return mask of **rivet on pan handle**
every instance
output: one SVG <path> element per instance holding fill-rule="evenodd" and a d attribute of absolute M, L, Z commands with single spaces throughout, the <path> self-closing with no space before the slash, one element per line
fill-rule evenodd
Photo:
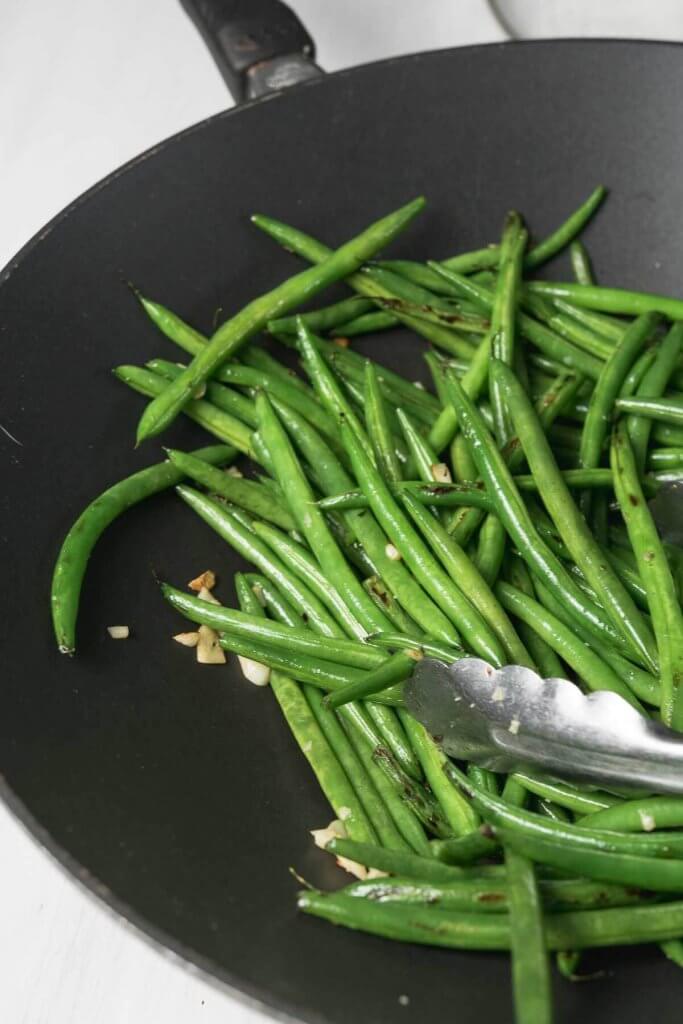
<path fill-rule="evenodd" d="M 315 50 L 313 41 L 295 14 L 281 0 L 180 0 L 183 7 L 196 26 L 209 49 L 234 99 L 238 103 L 319 75 L 321 71 L 314 62 Z"/>

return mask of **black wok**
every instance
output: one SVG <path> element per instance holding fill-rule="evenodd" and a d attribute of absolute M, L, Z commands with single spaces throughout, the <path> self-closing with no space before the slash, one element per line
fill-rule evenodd
<path fill-rule="evenodd" d="M 246 685 L 237 671 L 199 668 L 167 639 L 178 621 L 159 599 L 151 570 L 180 583 L 210 565 L 227 580 L 239 562 L 170 494 L 139 508 L 111 527 L 93 557 L 83 594 L 78 656 L 71 660 L 57 654 L 51 633 L 47 595 L 52 564 L 61 536 L 85 503 L 111 482 L 160 457 L 156 443 L 132 450 L 140 401 L 110 377 L 109 367 L 172 351 L 139 311 L 122 282 L 127 278 L 208 332 L 219 309 L 228 312 L 292 271 L 296 263 L 250 227 L 247 214 L 264 210 L 336 244 L 378 215 L 424 191 L 430 207 L 393 253 L 437 257 L 496 238 L 507 207 L 526 210 L 538 235 L 551 228 L 601 180 L 613 190 L 607 207 L 590 231 L 591 253 L 604 281 L 677 292 L 683 260 L 683 130 L 683 51 L 676 45 L 612 42 L 544 42 L 478 47 L 417 55 L 310 80 L 197 125 L 137 159 L 80 198 L 28 244 L 4 272 L 0 286 L 1 420 L 23 443 L 0 437 L 4 472 L 0 532 L 4 576 L 3 669 L 0 690 L 0 766 L 3 796 L 37 839 L 80 880 L 150 936 L 271 1009 L 308 1021 L 373 1023 L 448 1018 L 463 1024 L 511 1020 L 507 959 L 496 955 L 457 954 L 394 944 L 297 917 L 289 864 L 320 885 L 339 883 L 339 875 L 311 845 L 307 829 L 326 823 L 329 811 L 267 692 Z M 673 1021 L 680 977 L 655 949 L 592 954 L 588 966 L 611 965 L 608 978 L 590 985 L 560 985 L 559 1021 Z M 308 37 L 275 3 L 248 3 L 252 24 L 229 22 L 231 3 L 221 4 L 223 21 L 206 29 L 236 91 L 253 95 L 273 74 L 280 83 L 300 74 Z M 419 345 L 398 332 L 368 342 L 379 359 L 421 376 Z M 135 638 L 116 645 L 105 636 L 107 623 L 130 623 Z M 189 447 L 200 435 L 179 422 L 163 441 Z M 397 997 L 406 991 L 411 1005 L 399 1008 Z"/>

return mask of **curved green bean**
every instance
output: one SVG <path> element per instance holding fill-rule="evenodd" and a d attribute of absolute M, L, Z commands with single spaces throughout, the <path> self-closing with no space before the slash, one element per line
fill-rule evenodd
<path fill-rule="evenodd" d="M 419 198 L 372 225 L 363 232 L 334 252 L 319 265 L 303 271 L 264 295 L 254 300 L 217 330 L 206 347 L 196 355 L 188 368 L 161 394 L 150 403 L 138 425 L 137 438 L 138 443 L 161 432 L 169 425 L 201 385 L 254 334 L 280 313 L 286 312 L 310 298 L 320 290 L 353 272 L 367 259 L 396 236 L 424 206 L 424 200 Z"/>
<path fill-rule="evenodd" d="M 176 485 L 185 477 L 185 472 L 171 461 L 165 461 L 135 473 L 107 489 L 86 507 L 71 527 L 62 543 L 54 568 L 51 589 L 51 609 L 55 637 L 61 653 L 73 654 L 75 650 L 75 634 L 81 588 L 89 558 L 96 543 L 106 528 L 125 511 L 146 498 Z M 217 445 L 195 451 L 192 456 L 207 465 L 225 464 L 234 461 L 237 453 L 234 448 L 224 445 Z"/>

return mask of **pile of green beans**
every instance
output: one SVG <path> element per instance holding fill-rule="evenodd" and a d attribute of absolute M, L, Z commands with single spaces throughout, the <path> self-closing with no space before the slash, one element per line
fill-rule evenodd
<path fill-rule="evenodd" d="M 325 850 L 360 878 L 334 894 L 308 889 L 298 897 L 302 912 L 395 940 L 464 949 L 509 949 L 517 1024 L 551 1022 L 551 950 L 563 977 L 576 977 L 585 948 L 656 942 L 671 961 L 683 966 L 683 799 L 647 794 L 633 799 L 524 771 L 502 778 L 473 764 L 455 764 L 403 704 L 403 685 L 422 656 L 450 662 L 470 656 L 531 666 L 543 675 L 571 677 L 586 690 L 613 689 L 640 711 L 683 731 L 683 553 L 660 537 L 648 501 L 683 469 L 683 299 L 600 285 L 580 234 L 606 196 L 599 187 L 546 238 L 534 245 L 519 213 L 506 215 L 499 244 L 427 262 L 375 258 L 423 208 L 419 199 L 382 218 L 336 250 L 283 222 L 257 215 L 254 225 L 309 265 L 249 304 L 207 337 L 166 306 L 135 292 L 151 325 L 191 358 L 187 366 L 168 358 L 115 368 L 116 378 L 151 399 L 139 423 L 138 441 L 161 433 L 181 411 L 221 443 L 192 453 L 168 449 L 168 459 L 114 485 L 87 507 L 66 536 L 53 574 L 52 615 L 59 650 L 73 654 L 80 589 L 90 552 L 104 528 L 131 505 L 172 486 L 181 502 L 251 567 L 234 575 L 237 609 L 161 582 L 161 597 L 193 626 L 213 629 L 223 650 L 262 667 L 287 723 L 337 819 Z M 424 342 L 433 391 L 348 346 L 396 328 Z M 574 283 L 524 279 L 567 247 Z M 311 297 L 343 280 L 352 294 L 312 310 Z M 290 351 L 287 365 L 272 353 L 276 341 Z M 244 474 L 223 467 L 242 455 Z M 302 372 L 289 369 L 294 349 Z"/>

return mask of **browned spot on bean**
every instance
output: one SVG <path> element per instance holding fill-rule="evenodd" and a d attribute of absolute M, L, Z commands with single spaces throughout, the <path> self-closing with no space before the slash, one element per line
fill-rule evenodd
<path fill-rule="evenodd" d="M 501 902 L 505 900 L 505 894 L 501 892 L 483 892 L 476 895 L 476 900 L 480 902 L 491 903 Z"/>
<path fill-rule="evenodd" d="M 639 500 L 637 496 L 630 494 L 628 496 L 629 501 L 632 506 L 638 506 L 639 504 Z"/>

